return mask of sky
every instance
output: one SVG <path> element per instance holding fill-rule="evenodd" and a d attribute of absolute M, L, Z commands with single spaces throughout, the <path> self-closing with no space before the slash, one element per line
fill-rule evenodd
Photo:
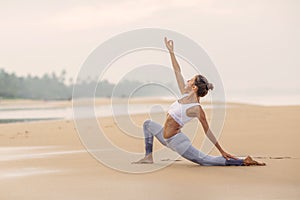
<path fill-rule="evenodd" d="M 0 0 L 0 67 L 9 72 L 13 72 L 20 76 L 33 75 L 41 76 L 45 73 L 60 73 L 64 68 L 69 78 L 75 79 L 84 61 L 95 48 L 105 41 L 118 34 L 135 29 L 152 27 L 173 30 L 190 38 L 199 44 L 207 53 L 215 65 L 222 79 L 226 91 L 235 93 L 259 91 L 261 92 L 270 91 L 283 94 L 294 93 L 300 94 L 300 82 L 298 77 L 300 73 L 300 60 L 299 56 L 300 48 L 300 1 L 294 0 L 194 0 L 137 0 L 133 1 L 125 0 L 90 1 L 76 0 L 70 1 L 46 0 L 42 1 L 36 0 L 19 1 L 13 0 Z M 108 77 L 112 82 L 116 80 L 113 71 Z M 189 74 L 191 72 L 187 71 L 183 73 Z"/>

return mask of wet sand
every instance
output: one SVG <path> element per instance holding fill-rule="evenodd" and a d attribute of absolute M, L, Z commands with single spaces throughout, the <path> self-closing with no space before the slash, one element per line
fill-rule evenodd
<path fill-rule="evenodd" d="M 0 124 L 0 199 L 6 200 L 15 199 L 101 199 L 252 199 L 300 199 L 300 174 L 298 168 L 300 164 L 299 136 L 300 106 L 277 106 L 269 107 L 237 104 L 237 106 L 228 108 L 222 134 L 219 140 L 224 149 L 233 154 L 242 157 L 250 154 L 260 161 L 266 162 L 268 166 L 262 167 L 207 167 L 194 164 L 181 158 L 169 166 L 155 172 L 138 174 L 126 173 L 115 170 L 103 165 L 86 151 L 79 138 L 74 121 L 68 120 L 8 124 Z M 107 137 L 117 146 L 131 152 L 143 153 L 144 143 L 142 139 L 137 139 L 122 133 L 114 119 L 107 117 L 98 119 L 99 123 Z M 204 134 L 200 126 L 192 143 L 200 149 Z M 131 118 L 137 126 L 142 126 L 143 121 L 149 118 L 149 115 L 136 115 Z M 194 120 L 185 128 L 184 132 L 193 132 L 198 121 Z M 166 161 L 156 156 L 154 165 L 163 165 Z M 159 120 L 164 119 L 164 113 L 150 116 Z M 156 140 L 154 149 L 157 151 L 163 148 Z M 219 155 L 217 151 L 213 150 L 211 155 Z M 212 118 L 207 110 L 208 118 Z M 119 159 L 111 155 L 111 159 Z M 136 160 L 128 160 L 129 163 Z"/>

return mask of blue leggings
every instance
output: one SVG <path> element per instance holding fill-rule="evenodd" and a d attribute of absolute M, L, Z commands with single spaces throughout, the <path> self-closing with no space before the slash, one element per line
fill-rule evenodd
<path fill-rule="evenodd" d="M 145 147 L 146 155 L 150 154 L 153 150 L 153 141 L 154 135 L 163 145 L 168 147 L 179 154 L 186 159 L 198 164 L 208 166 L 239 166 L 243 165 L 243 159 L 237 159 L 239 160 L 231 159 L 227 160 L 222 156 L 213 156 L 207 155 L 193 147 L 190 140 L 186 135 L 181 132 L 167 139 L 163 138 L 163 127 L 159 124 L 155 122 L 150 120 L 146 120 L 143 125 L 143 129 L 145 138 Z"/>

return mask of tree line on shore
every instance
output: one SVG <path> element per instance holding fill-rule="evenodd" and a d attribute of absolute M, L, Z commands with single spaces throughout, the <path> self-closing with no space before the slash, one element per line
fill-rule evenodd
<path fill-rule="evenodd" d="M 96 84 L 95 97 L 118 97 L 139 96 L 148 96 L 167 95 L 165 88 L 150 87 L 148 86 L 144 89 L 136 90 L 137 86 L 141 86 L 145 83 L 133 80 L 124 80 L 116 85 L 106 80 L 101 81 L 91 80 L 92 79 L 77 81 L 76 85 L 72 83 L 72 79 L 68 79 L 70 83 L 66 84 L 66 71 L 63 69 L 59 75 L 53 72 L 51 74 L 45 73 L 42 77 L 27 75 L 26 77 L 18 76 L 14 73 L 7 73 L 4 69 L 0 69 L 0 98 L 5 99 L 28 99 L 51 100 L 71 100 L 74 86 L 76 86 L 76 90 L 79 91 L 76 97 L 85 97 L 89 96 L 88 92 L 92 86 L 94 89 Z M 168 84 L 169 87 L 173 88 L 172 84 Z"/>

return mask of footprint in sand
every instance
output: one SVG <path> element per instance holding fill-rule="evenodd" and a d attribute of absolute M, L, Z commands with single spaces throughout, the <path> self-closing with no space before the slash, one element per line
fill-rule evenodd
<path fill-rule="evenodd" d="M 173 161 L 178 162 L 183 160 L 178 159 L 174 160 L 170 159 L 166 158 L 168 159 L 161 159 L 161 161 Z"/>
<path fill-rule="evenodd" d="M 264 156 L 257 156 L 252 158 L 263 159 L 296 159 L 298 158 L 294 158 L 287 156 L 268 156 L 270 157 Z"/>

